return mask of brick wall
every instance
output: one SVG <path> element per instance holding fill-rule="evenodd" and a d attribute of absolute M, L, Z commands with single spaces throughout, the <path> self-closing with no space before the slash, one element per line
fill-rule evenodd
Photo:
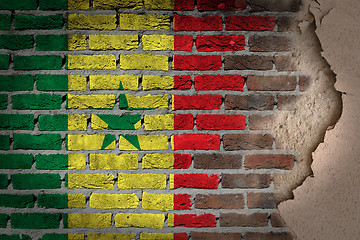
<path fill-rule="evenodd" d="M 307 89 L 309 78 L 295 68 L 291 35 L 296 29 L 292 20 L 301 6 L 298 0 L 294 0 L 287 4 L 278 1 L 242 0 L 190 0 L 183 1 L 137 0 L 16 0 L 10 1 L 0 0 L 0 70 L 0 155 L 0 215 L 1 239 L 129 239 L 292 239 L 292 235 L 285 226 L 276 208 L 278 201 L 273 180 L 274 175 L 286 173 L 296 167 L 296 157 L 294 153 L 279 149 L 270 129 L 273 118 L 282 110 L 293 110 L 293 103 Z"/>

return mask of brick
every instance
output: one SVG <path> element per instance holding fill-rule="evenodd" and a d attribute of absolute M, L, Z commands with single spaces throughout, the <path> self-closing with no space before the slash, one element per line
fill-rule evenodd
<path fill-rule="evenodd" d="M 275 193 L 248 193 L 247 200 L 248 208 L 252 209 L 253 208 L 270 209 L 274 209 L 276 208 L 279 201 L 274 194 Z"/>
<path fill-rule="evenodd" d="M 174 154 L 174 169 L 185 169 L 189 168 L 192 162 L 191 155 L 187 154 Z"/>
<path fill-rule="evenodd" d="M 278 17 L 277 20 L 278 31 L 280 32 L 284 32 L 288 31 L 293 32 L 299 31 L 299 26 L 298 28 L 299 21 L 298 21 L 291 17 Z"/>
<path fill-rule="evenodd" d="M 225 103 L 225 109 L 228 110 L 258 110 L 262 111 L 267 110 L 272 110 L 274 109 L 275 101 L 274 97 L 270 95 L 254 94 L 256 95 L 247 95 L 243 96 L 235 95 L 226 95 L 224 105 Z"/>
<path fill-rule="evenodd" d="M 174 10 L 174 1 L 172 0 L 146 0 L 144 1 L 145 9 L 150 10 Z"/>
<path fill-rule="evenodd" d="M 272 213 L 270 216 L 270 220 L 272 227 L 274 227 L 279 228 L 286 227 L 286 224 L 284 220 L 279 213 Z"/>
<path fill-rule="evenodd" d="M 42 91 L 85 91 L 86 89 L 87 81 L 84 75 L 37 75 L 36 78 L 36 82 L 37 90 Z"/>
<path fill-rule="evenodd" d="M 211 110 L 220 109 L 222 102 L 222 95 L 172 95 L 172 109 L 175 110 Z"/>
<path fill-rule="evenodd" d="M 293 169 L 295 158 L 293 155 L 280 155 L 267 154 L 263 155 L 249 155 L 245 157 L 245 168 L 248 169 L 273 169 L 271 168 L 289 170 Z"/>
<path fill-rule="evenodd" d="M 193 43 L 193 36 L 189 35 L 175 35 L 174 38 L 174 50 L 177 51 L 192 51 Z"/>
<path fill-rule="evenodd" d="M 37 1 L 35 0 L 19 0 L 9 1 L 1 0 L 0 3 L 0 9 L 3 10 L 35 10 L 37 7 Z"/>
<path fill-rule="evenodd" d="M 0 14 L 0 30 L 9 30 L 11 25 L 11 15 L 7 14 Z"/>
<path fill-rule="evenodd" d="M 86 208 L 86 196 L 82 194 L 69 194 L 68 197 L 68 208 Z"/>
<path fill-rule="evenodd" d="M 175 0 L 174 3 L 174 10 L 179 11 L 189 11 L 194 10 L 195 4 L 195 0 Z"/>
<path fill-rule="evenodd" d="M 59 70 L 61 69 L 63 64 L 62 62 L 63 60 L 61 56 L 55 55 L 43 55 L 41 56 L 14 56 L 14 69 L 17 70 Z"/>
<path fill-rule="evenodd" d="M 187 233 L 149 233 L 143 232 L 141 233 L 140 234 L 140 240 L 155 240 L 159 239 L 166 240 L 187 240 L 188 238 L 188 237 Z"/>
<path fill-rule="evenodd" d="M 76 35 L 68 35 L 68 50 L 72 51 L 79 50 L 86 50 L 87 48 L 87 42 L 86 35 L 78 34 L 74 34 Z"/>
<path fill-rule="evenodd" d="M 138 174 L 132 174 L 118 173 L 118 188 L 121 189 L 165 189 L 166 187 L 166 174 L 154 174 L 150 173 Z"/>
<path fill-rule="evenodd" d="M 57 189 L 61 188 L 61 178 L 59 174 L 13 174 L 11 177 L 12 184 L 14 189 L 22 190 L 33 189 Z"/>
<path fill-rule="evenodd" d="M 66 194 L 39 194 L 37 198 L 37 203 L 39 208 L 49 208 L 64 209 L 68 208 L 68 195 Z"/>
<path fill-rule="evenodd" d="M 181 135 L 175 135 L 171 136 L 171 140 L 172 150 L 176 151 L 179 150 L 220 150 L 220 135 L 202 134 L 185 134 Z"/>
<path fill-rule="evenodd" d="M 195 240 L 237 240 L 241 239 L 242 235 L 241 233 L 235 233 L 221 232 L 215 233 L 217 232 L 191 232 L 192 239 Z"/>
<path fill-rule="evenodd" d="M 240 75 L 196 75 L 195 78 L 195 90 L 198 91 L 212 91 L 219 90 L 238 91 L 243 91 L 244 79 L 244 77 Z"/>
<path fill-rule="evenodd" d="M 145 192 L 143 192 L 142 197 L 142 208 L 145 209 L 153 210 L 166 211 L 174 210 L 174 194 L 152 194 Z"/>
<path fill-rule="evenodd" d="M 0 135 L 0 150 L 9 150 L 10 148 L 10 137 L 7 135 Z"/>
<path fill-rule="evenodd" d="M 112 94 L 106 95 L 105 94 L 99 95 L 101 94 L 95 95 L 78 95 L 68 94 L 67 97 L 67 108 L 70 109 L 113 109 L 114 106 L 116 101 L 116 95 Z"/>
<path fill-rule="evenodd" d="M 164 71 L 168 71 L 168 64 L 169 60 L 167 56 L 163 55 L 154 55 L 151 53 L 147 53 L 149 54 L 142 54 L 124 55 L 120 55 L 120 69 L 127 70 L 151 70 Z"/>
<path fill-rule="evenodd" d="M 115 223 L 115 227 L 120 228 L 134 227 L 141 228 L 143 228 L 162 229 L 165 221 L 165 216 L 162 214 L 156 214 L 144 213 L 140 214 L 128 213 L 119 213 L 115 215 L 114 219 Z"/>
<path fill-rule="evenodd" d="M 223 115 L 203 114 L 199 114 L 196 118 L 196 125 L 198 130 L 245 130 L 246 124 L 246 117 L 243 115 Z"/>
<path fill-rule="evenodd" d="M 90 0 L 68 0 L 68 9 L 71 10 L 88 10 L 90 5 Z"/>
<path fill-rule="evenodd" d="M 299 100 L 301 99 L 301 96 L 289 95 L 277 95 L 277 107 L 279 110 L 283 110 L 290 111 L 298 109 Z"/>
<path fill-rule="evenodd" d="M 238 51 L 245 50 L 244 45 L 245 47 L 245 36 L 243 35 L 199 35 L 196 39 L 196 46 L 198 51 L 201 52 L 205 52 L 226 51 Z"/>
<path fill-rule="evenodd" d="M 223 227 L 264 227 L 268 225 L 268 214 L 266 213 L 259 213 L 249 214 L 227 213 L 220 213 L 220 226 Z"/>
<path fill-rule="evenodd" d="M 89 78 L 90 86 L 90 90 L 130 90 L 135 91 L 138 89 L 139 83 L 139 77 L 136 75 L 90 75 Z"/>
<path fill-rule="evenodd" d="M 32 75 L 1 75 L 0 78 L 0 89 L 3 91 L 33 91 L 34 79 Z"/>
<path fill-rule="evenodd" d="M 64 115 L 40 115 L 38 119 L 38 126 L 40 131 L 67 131 L 68 129 L 68 115 L 62 114 Z"/>
<path fill-rule="evenodd" d="M 168 227 L 193 227 L 197 228 L 208 227 L 216 227 L 216 216 L 212 214 L 207 214 L 205 213 L 200 215 L 192 214 L 184 214 L 180 215 L 172 213 L 168 213 Z"/>
<path fill-rule="evenodd" d="M 33 130 L 34 128 L 34 115 L 30 114 L 0 114 L 0 129 L 3 130 Z"/>
<path fill-rule="evenodd" d="M 89 35 L 89 49 L 92 50 L 137 50 L 139 42 L 138 37 L 138 35 Z"/>
<path fill-rule="evenodd" d="M 53 29 L 61 29 L 63 26 L 63 18 L 62 14 L 44 16 L 40 16 L 28 15 L 23 14 L 21 15 L 15 15 L 14 18 L 14 27 L 16 30 L 35 29 L 40 29 L 44 30 Z"/>
<path fill-rule="evenodd" d="M 119 9 L 134 10 L 142 8 L 142 0 L 128 0 L 124 1 L 120 0 L 94 0 L 93 3 L 94 10 L 95 9 L 104 9 L 108 10 Z"/>
<path fill-rule="evenodd" d="M 85 30 L 115 30 L 117 26 L 116 21 L 116 15 L 95 15 L 73 14 L 69 14 L 68 17 L 68 23 L 67 28 L 70 30 L 74 30 L 78 29 Z"/>
<path fill-rule="evenodd" d="M 116 70 L 116 58 L 115 56 L 110 54 L 111 55 L 68 55 L 66 68 L 69 70 L 76 70 L 74 69 L 81 70 L 85 69 L 94 70 Z"/>
<path fill-rule="evenodd" d="M 61 135 L 59 134 L 44 134 L 40 135 L 20 134 L 14 134 L 14 149 L 23 149 L 44 150 L 61 150 L 62 140 Z"/>
<path fill-rule="evenodd" d="M 112 219 L 112 213 L 68 213 L 67 216 L 67 224 L 63 224 L 65 228 L 109 228 L 111 227 Z"/>
<path fill-rule="evenodd" d="M 33 161 L 33 156 L 29 154 L 0 154 L 0 169 L 29 169 L 32 167 Z"/>
<path fill-rule="evenodd" d="M 35 198 L 33 195 L 16 195 L 4 194 L 0 194 L 0 205 L 1 207 L 18 208 L 34 208 Z"/>
<path fill-rule="evenodd" d="M 193 36 L 189 35 L 143 35 L 142 40 L 143 50 L 146 51 L 162 51 L 166 50 L 171 51 L 175 50 L 176 51 L 190 51 L 192 50 L 193 42 Z"/>
<path fill-rule="evenodd" d="M 7 188 L 9 184 L 9 182 L 7 174 L 0 174 L 0 189 L 7 189 Z"/>
<path fill-rule="evenodd" d="M 188 188 L 209 189 L 217 189 L 218 187 L 219 182 L 219 178 L 217 174 L 212 175 L 202 174 L 170 174 L 169 179 L 170 185 L 170 189 L 184 188 Z"/>
<path fill-rule="evenodd" d="M 69 50 L 68 45 L 68 35 L 40 35 L 36 36 L 36 50 L 39 51 L 67 51 Z"/>
<path fill-rule="evenodd" d="M 119 239 L 133 239 L 136 237 L 136 233 L 102 233 L 88 232 L 87 237 L 88 240 L 98 240 Z"/>
<path fill-rule="evenodd" d="M 309 89 L 311 85 L 311 78 L 308 76 L 300 76 L 299 79 L 299 90 L 301 91 L 305 91 L 309 90 Z"/>
<path fill-rule="evenodd" d="M 174 30 L 177 31 L 221 31 L 222 29 L 222 20 L 221 16 L 214 16 L 196 17 L 184 15 L 179 15 L 175 14 L 174 17 Z"/>
<path fill-rule="evenodd" d="M 168 114 L 164 115 L 145 115 L 144 120 L 144 124 L 146 132 L 147 131 L 168 130 L 192 130 L 193 128 L 194 122 L 193 115 L 191 114 Z"/>
<path fill-rule="evenodd" d="M 201 11 L 211 11 L 222 10 L 231 11 L 242 10 L 246 9 L 247 4 L 245 0 L 199 0 L 197 3 L 198 10 Z"/>
<path fill-rule="evenodd" d="M 174 77 L 168 76 L 147 75 L 146 75 L 143 75 L 142 82 L 142 86 L 143 90 L 147 91 L 150 90 L 172 90 L 174 87 Z"/>
<path fill-rule="evenodd" d="M 287 12 L 285 11 L 292 12 L 296 12 L 299 10 L 300 6 L 300 0 L 288 1 L 267 0 L 266 1 L 262 0 L 261 0 L 251 0 L 247 2 L 250 7 L 251 7 L 251 11 L 259 12 L 260 11 L 281 12 Z"/>
<path fill-rule="evenodd" d="M 2 54 L 0 56 L 0 70 L 5 70 L 9 69 L 10 59 L 10 55 L 6 55 Z"/>
<path fill-rule="evenodd" d="M 269 130 L 273 128 L 274 115 L 250 115 L 249 118 L 248 123 L 250 131 L 251 130 Z"/>
<path fill-rule="evenodd" d="M 45 234 L 38 240 L 62 240 L 66 239 L 79 240 L 85 240 L 85 234 L 76 234 L 72 233 L 62 234 L 48 233 L 50 234 Z"/>
<path fill-rule="evenodd" d="M 12 213 L 10 218 L 11 220 L 11 228 L 16 229 L 57 229 L 59 228 L 60 220 L 60 214 L 56 214 L 36 213 Z"/>
<path fill-rule="evenodd" d="M 31 237 L 28 235 L 22 234 L 20 237 L 20 234 L 11 234 L 13 235 L 0 234 L 1 239 L 8 240 L 22 240 L 20 239 L 27 240 L 31 240 Z"/>
<path fill-rule="evenodd" d="M 191 155 L 185 154 L 159 154 L 156 153 L 152 154 L 146 154 L 142 159 L 142 168 L 145 169 L 188 169 L 191 164 Z"/>
<path fill-rule="evenodd" d="M 122 94 L 120 95 L 119 104 L 119 108 L 121 109 L 134 110 L 140 110 L 161 109 L 168 109 L 169 105 L 168 94 L 158 95 L 149 95 L 151 94 L 140 96 L 135 96 L 127 94 Z"/>
<path fill-rule="evenodd" d="M 201 71 L 210 70 L 220 70 L 220 69 L 222 65 L 222 59 L 221 55 L 174 55 L 173 64 L 173 69 L 176 70 L 197 70 Z"/>
<path fill-rule="evenodd" d="M 39 0 L 39 9 L 42 10 L 68 10 L 68 0 Z"/>
<path fill-rule="evenodd" d="M 144 15 L 136 14 L 129 14 L 121 13 L 119 18 L 120 24 L 120 30 L 170 30 L 170 16 L 166 15 L 154 14 L 148 14 Z"/>
<path fill-rule="evenodd" d="M 201 194 L 197 194 L 195 198 L 195 208 L 200 209 L 243 209 L 244 207 L 244 199 L 243 194 L 206 194 L 208 195 Z"/>
<path fill-rule="evenodd" d="M 141 119 L 140 115 L 121 115 L 123 116 L 114 115 L 92 114 L 91 117 L 91 128 L 96 130 L 100 129 L 117 130 L 139 130 L 141 127 Z"/>
<path fill-rule="evenodd" d="M 291 233 L 287 232 L 270 232 L 266 233 L 254 232 L 249 232 L 244 235 L 244 239 L 247 240 L 292 240 L 293 238 Z"/>
<path fill-rule="evenodd" d="M 138 169 L 138 154 L 130 153 L 126 154 L 122 154 L 118 155 L 114 154 L 90 154 L 89 159 L 89 165 L 91 170 L 103 169 L 107 170 L 122 169 Z"/>
<path fill-rule="evenodd" d="M 195 154 L 194 159 L 194 168 L 197 169 L 240 169 L 242 165 L 242 155 L 229 155 L 214 153 L 210 154 Z"/>
<path fill-rule="evenodd" d="M 67 135 L 66 144 L 67 150 L 71 151 L 75 151 L 88 150 L 88 151 L 95 150 L 105 150 L 114 149 L 116 144 L 116 139 L 114 135 L 104 134 L 94 134 L 90 135 L 80 134 L 78 135 Z"/>
<path fill-rule="evenodd" d="M 271 180 L 271 176 L 266 174 L 222 174 L 222 187 L 225 188 L 254 188 L 258 189 L 267 188 L 270 186 Z"/>
<path fill-rule="evenodd" d="M 224 62 L 225 70 L 260 70 L 258 71 L 272 70 L 273 68 L 273 57 L 271 56 L 248 55 L 247 55 L 229 55 L 224 57 Z"/>
<path fill-rule="evenodd" d="M 138 208 L 139 202 L 139 200 L 135 193 L 125 194 L 110 194 L 92 193 L 90 197 L 90 206 L 91 208 L 102 209 L 134 209 Z"/>
<path fill-rule="evenodd" d="M 0 108 L 1 110 L 6 109 L 7 109 L 8 99 L 8 95 L 6 94 L 0 94 Z"/>
<path fill-rule="evenodd" d="M 192 114 L 175 114 L 174 117 L 174 130 L 192 130 L 194 126 L 194 118 Z"/>
<path fill-rule="evenodd" d="M 263 16 L 228 16 L 226 19 L 226 30 L 231 31 L 272 31 L 274 30 L 275 22 L 275 17 L 271 16 L 261 17 Z"/>
<path fill-rule="evenodd" d="M 284 52 L 292 50 L 292 46 L 291 39 L 285 36 L 274 36 L 270 35 L 266 36 L 252 35 L 249 38 L 249 43 L 250 51 L 253 52 Z"/>
<path fill-rule="evenodd" d="M 84 169 L 86 165 L 86 159 L 85 154 L 70 154 L 66 155 L 62 154 L 40 155 L 40 154 L 36 156 L 36 169 L 53 170 L 57 170 L 78 169 Z"/>
<path fill-rule="evenodd" d="M 223 136 L 223 142 L 224 148 L 226 151 L 243 150 L 255 150 L 272 149 L 273 141 L 274 143 L 274 138 L 272 135 L 268 134 L 227 134 Z"/>
<path fill-rule="evenodd" d="M 9 217 L 8 215 L 4 213 L 0 213 L 0 228 L 6 228 L 7 226 L 8 219 Z"/>
<path fill-rule="evenodd" d="M 125 134 L 127 135 L 120 135 L 119 142 L 119 149 L 125 151 L 135 151 L 164 150 L 168 150 L 168 140 L 166 135 L 129 135 Z"/>
<path fill-rule="evenodd" d="M 274 60 L 275 68 L 276 66 L 277 71 L 297 71 L 298 69 L 296 61 L 294 58 L 295 57 L 283 56 L 276 56 Z"/>
<path fill-rule="evenodd" d="M 11 34 L 7 35 L 1 35 L 0 38 L 0 48 L 3 49 L 17 50 L 28 49 L 32 48 L 34 44 L 33 36 L 29 35 L 14 35 Z"/>
<path fill-rule="evenodd" d="M 83 189 L 81 188 L 90 189 L 113 189 L 114 185 L 114 176 L 111 174 L 96 173 L 92 174 L 86 174 L 70 173 L 69 175 L 68 173 L 67 187 L 70 189 Z"/>

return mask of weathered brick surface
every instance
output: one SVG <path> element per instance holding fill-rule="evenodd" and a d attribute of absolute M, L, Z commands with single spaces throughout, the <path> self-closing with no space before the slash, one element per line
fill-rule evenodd
<path fill-rule="evenodd" d="M 291 91 L 295 90 L 297 82 L 295 76 L 257 76 L 251 75 L 253 76 L 248 76 L 247 85 L 248 89 L 251 91 Z"/>
<path fill-rule="evenodd" d="M 225 100 L 225 108 L 229 110 L 273 110 L 274 108 L 275 103 L 275 99 L 273 96 L 269 95 L 263 95 L 258 94 L 254 95 L 241 96 L 237 95 L 226 95 Z"/>
<path fill-rule="evenodd" d="M 194 159 L 194 168 L 201 169 L 237 169 L 241 168 L 242 164 L 242 155 L 238 154 L 234 155 L 229 155 L 213 153 L 214 154 L 195 154 Z"/>
<path fill-rule="evenodd" d="M 270 155 L 263 154 L 265 155 L 247 155 L 245 158 L 245 168 L 250 169 L 263 169 L 261 168 L 269 169 L 273 168 L 284 169 L 289 170 L 293 168 L 295 159 L 293 155 L 278 155 L 272 154 L 274 155 L 268 154 Z"/>
<path fill-rule="evenodd" d="M 240 209 L 244 208 L 244 202 L 243 195 L 241 194 L 208 194 L 210 195 L 197 194 L 195 198 L 195 208 L 204 209 Z"/>
<path fill-rule="evenodd" d="M 253 232 L 249 232 L 244 235 L 244 239 L 247 240 L 292 240 L 293 238 L 291 233 L 287 232 L 277 232 L 263 233 Z"/>
<path fill-rule="evenodd" d="M 301 1 L 300 0 L 288 1 L 267 0 L 251 0 L 247 2 L 250 6 L 252 11 L 264 11 L 283 12 L 289 11 L 291 12 L 295 12 L 299 10 Z"/>
<path fill-rule="evenodd" d="M 271 208 L 276 208 L 276 207 L 279 202 L 274 193 L 248 193 L 247 198 L 248 209 L 249 208 L 260 208 L 264 209 Z"/>
<path fill-rule="evenodd" d="M 264 135 L 258 134 L 234 134 L 230 135 L 224 135 L 223 138 L 224 145 L 224 149 L 228 151 L 241 150 L 251 150 L 268 149 L 272 149 L 273 141 L 273 136 L 272 136 L 268 134 Z"/>
<path fill-rule="evenodd" d="M 296 61 L 294 57 L 286 56 L 276 56 L 274 60 L 274 62 L 275 66 L 278 71 L 296 71 L 298 70 L 298 66 L 297 66 L 295 61 Z"/>
<path fill-rule="evenodd" d="M 222 187 L 225 188 L 257 188 L 259 189 L 264 188 L 268 188 L 270 185 L 271 179 L 270 175 L 264 174 L 223 174 L 222 177 Z"/>
<path fill-rule="evenodd" d="M 239 56 L 225 56 L 224 58 L 224 62 L 225 70 L 263 70 L 261 71 L 268 70 L 272 70 L 273 68 L 273 57 L 269 56 L 250 55 L 246 56 L 242 55 L 237 55 Z"/>
<path fill-rule="evenodd" d="M 281 36 L 269 36 L 251 35 L 249 39 L 249 43 L 250 51 L 255 52 L 283 52 L 290 51 L 291 49 L 291 42 L 290 38 Z"/>
<path fill-rule="evenodd" d="M 192 232 L 191 235 L 194 240 L 236 240 L 241 239 L 242 234 L 240 233 L 218 232 L 220 233 L 210 232 Z"/>
<path fill-rule="evenodd" d="M 236 227 L 234 226 L 241 227 L 263 227 L 268 225 L 268 214 L 264 213 L 257 213 L 246 215 L 247 214 L 229 213 L 221 213 L 220 218 L 220 225 L 223 227 Z"/>

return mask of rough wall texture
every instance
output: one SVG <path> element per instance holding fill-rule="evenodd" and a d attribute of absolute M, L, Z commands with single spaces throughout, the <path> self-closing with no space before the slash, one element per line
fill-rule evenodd
<path fill-rule="evenodd" d="M 314 34 L 314 24 L 302 9 L 299 1 L 228 1 L 214 0 L 164 1 L 146 0 L 40 1 L 0 1 L 2 34 L 0 38 L 1 129 L 0 194 L 2 238 L 30 239 L 143 239 L 293 239 L 292 233 L 287 229 L 276 208 L 279 201 L 288 198 L 292 190 L 310 174 L 310 153 L 321 140 L 326 128 L 335 123 L 339 113 L 339 95 L 333 88 L 334 78 L 327 64 L 320 55 L 320 47 Z"/>

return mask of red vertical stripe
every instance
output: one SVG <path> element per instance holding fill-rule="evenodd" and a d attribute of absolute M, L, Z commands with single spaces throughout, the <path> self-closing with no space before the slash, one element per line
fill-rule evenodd
<path fill-rule="evenodd" d="M 190 199 L 191 195 L 185 194 L 177 194 L 175 195 L 174 196 L 174 210 L 190 210 L 191 208 L 191 201 Z"/>
<path fill-rule="evenodd" d="M 220 109 L 222 102 L 222 95 L 191 95 L 193 96 L 185 95 L 173 95 L 173 109 L 176 110 L 211 110 Z"/>
<path fill-rule="evenodd" d="M 174 117 L 174 130 L 193 130 L 194 124 L 194 118 L 192 114 L 175 114 Z"/>
<path fill-rule="evenodd" d="M 191 76 L 188 76 L 184 75 L 182 76 L 174 76 L 174 90 L 188 90 L 190 89 L 192 84 L 191 81 Z"/>
<path fill-rule="evenodd" d="M 203 214 L 198 216 L 195 214 L 186 214 L 180 215 L 174 214 L 174 226 L 177 227 L 193 227 L 197 228 L 206 227 L 216 227 L 216 216 L 212 214 Z"/>
<path fill-rule="evenodd" d="M 190 154 L 174 154 L 174 169 L 188 169 L 190 166 L 192 162 L 192 158 Z"/>
<path fill-rule="evenodd" d="M 210 189 L 218 189 L 219 179 L 217 174 L 208 176 L 209 175 L 205 174 L 200 173 L 198 174 L 174 174 L 174 188 L 189 188 Z"/>
<path fill-rule="evenodd" d="M 174 38 L 174 50 L 177 51 L 192 51 L 193 43 L 193 36 L 189 35 L 175 35 Z"/>
<path fill-rule="evenodd" d="M 222 90 L 239 91 L 243 91 L 244 81 L 244 77 L 240 75 L 198 75 L 196 76 L 195 77 L 195 90 L 198 91 L 203 91 Z"/>
<path fill-rule="evenodd" d="M 174 233 L 174 240 L 188 240 L 188 236 L 187 233 Z"/>
<path fill-rule="evenodd" d="M 197 129 L 200 130 L 244 130 L 246 126 L 246 117 L 243 115 L 219 115 L 204 114 L 200 115 L 197 115 L 196 121 Z"/>
<path fill-rule="evenodd" d="M 200 134 L 186 134 L 182 135 L 174 135 L 173 138 L 174 149 L 172 150 L 220 150 L 220 135 Z"/>

